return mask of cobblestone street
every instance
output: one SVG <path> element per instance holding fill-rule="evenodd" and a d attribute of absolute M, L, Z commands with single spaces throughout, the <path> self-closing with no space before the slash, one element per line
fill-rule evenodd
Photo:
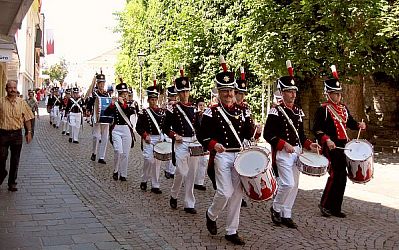
<path fill-rule="evenodd" d="M 141 191 L 139 187 L 143 161 L 139 141 L 131 151 L 127 182 L 121 182 L 112 180 L 113 164 L 113 153 L 112 146 L 108 145 L 106 166 L 90 160 L 92 144 L 91 128 L 86 122 L 81 132 L 79 145 L 68 143 L 68 137 L 61 134 L 61 130 L 51 127 L 47 116 L 41 116 L 36 125 L 35 137 L 32 143 L 23 147 L 18 179 L 18 192 L 12 193 L 7 190 L 7 178 L 0 188 L 0 250 L 19 249 L 230 249 L 235 247 L 224 239 L 225 213 L 218 220 L 218 235 L 210 236 L 205 225 L 205 212 L 213 197 L 214 192 L 208 179 L 206 192 L 195 190 L 197 215 L 184 213 L 180 194 L 178 201 L 178 210 L 172 210 L 169 205 L 169 191 L 173 180 L 164 178 L 162 170 L 161 187 L 163 193 L 159 195 Z M 299 226 L 297 230 L 274 226 L 270 218 L 270 201 L 262 203 L 249 202 L 248 207 L 241 210 L 239 233 L 246 241 L 245 249 L 399 249 L 399 189 L 397 183 L 399 172 L 399 154 L 388 156 L 376 156 L 375 173 L 373 179 L 365 185 L 348 182 L 343 208 L 348 218 L 323 218 L 317 208 L 327 177 L 313 177 L 301 175 L 299 192 L 294 208 L 294 219 Z"/>

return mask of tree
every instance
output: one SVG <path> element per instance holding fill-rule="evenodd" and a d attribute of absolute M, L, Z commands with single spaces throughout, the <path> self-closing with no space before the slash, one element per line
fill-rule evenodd
<path fill-rule="evenodd" d="M 52 65 L 48 70 L 44 70 L 43 73 L 44 74 L 49 75 L 50 77 L 51 82 L 54 82 L 56 79 L 61 85 L 64 81 L 64 80 L 68 73 L 68 70 L 65 59 L 62 59 L 59 63 Z"/>

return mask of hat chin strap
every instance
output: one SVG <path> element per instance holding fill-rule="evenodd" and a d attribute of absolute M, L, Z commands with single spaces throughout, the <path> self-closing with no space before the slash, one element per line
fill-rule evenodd
<path fill-rule="evenodd" d="M 333 104 L 337 105 L 340 103 L 338 102 L 334 102 L 331 98 L 328 91 L 327 93 L 326 91 L 325 95 L 327 96 L 327 100 L 331 101 Z"/>

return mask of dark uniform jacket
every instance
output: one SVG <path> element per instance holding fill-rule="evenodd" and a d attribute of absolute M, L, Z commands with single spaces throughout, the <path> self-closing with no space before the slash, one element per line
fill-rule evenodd
<path fill-rule="evenodd" d="M 251 119 L 248 111 L 235 104 L 230 107 L 220 106 L 222 104 L 216 104 L 213 106 L 206 109 L 203 115 L 200 131 L 200 140 L 204 148 L 208 149 L 210 151 L 214 150 L 215 143 L 220 143 L 226 148 L 240 148 L 241 146 L 236 137 L 230 128 L 230 127 L 218 110 L 218 107 L 225 111 L 227 117 L 231 122 L 242 144 L 244 139 L 250 140 L 254 133 L 254 125 Z"/>
<path fill-rule="evenodd" d="M 307 149 L 310 149 L 310 145 L 313 141 L 308 140 L 305 135 L 303 125 L 303 120 L 304 114 L 302 110 L 295 104 L 292 109 L 286 107 L 283 103 L 273 107 L 269 110 L 268 117 L 264 129 L 264 138 L 267 142 L 271 144 L 272 148 L 272 162 L 276 175 L 278 174 L 277 170 L 277 166 L 275 160 L 276 152 L 283 149 L 285 142 L 287 142 L 293 146 L 301 146 Z M 281 107 L 292 121 L 298 133 L 299 138 L 293 129 L 288 120 L 279 109 L 278 107 Z"/>
<path fill-rule="evenodd" d="M 330 102 L 325 102 L 317 109 L 314 120 L 313 131 L 314 134 L 320 143 L 321 146 L 325 146 L 326 140 L 330 139 L 338 146 L 342 147 L 346 144 L 347 140 L 344 129 L 349 128 L 354 130 L 358 129 L 358 124 L 350 114 L 349 111 L 345 105 L 336 105 Z M 340 124 L 334 115 L 327 108 L 328 105 L 335 110 L 342 120 L 343 129 Z"/>
<path fill-rule="evenodd" d="M 51 107 L 55 106 L 59 106 L 61 109 L 62 102 L 62 98 L 60 96 L 51 95 L 48 99 L 47 106 L 51 106 Z"/>
<path fill-rule="evenodd" d="M 73 113 L 81 113 L 84 107 L 84 102 L 81 98 L 75 99 L 71 97 L 68 101 L 66 108 L 66 112 L 68 113 L 72 112 Z M 74 102 L 70 99 L 74 99 L 78 104 L 78 105 L 74 105 Z M 80 108 L 78 107 L 79 104 Z"/>
<path fill-rule="evenodd" d="M 149 108 L 148 109 L 144 109 L 139 113 L 137 122 L 136 126 L 136 130 L 139 135 L 143 138 L 144 138 L 148 135 L 159 135 L 159 132 L 151 118 L 148 113 L 148 112 L 152 112 L 151 113 L 158 124 L 158 126 L 162 134 L 162 128 L 164 123 L 165 117 L 165 112 L 162 108 L 157 108 L 153 109 Z"/>
<path fill-rule="evenodd" d="M 198 130 L 199 126 L 198 122 L 195 115 L 195 107 L 190 104 L 183 104 L 180 102 L 170 105 L 166 112 L 166 116 L 165 121 L 163 125 L 163 130 L 166 135 L 173 139 L 176 133 L 177 134 L 184 137 L 191 137 L 196 135 L 196 130 Z M 178 110 L 177 105 L 179 105 L 188 118 L 194 127 L 194 131 L 188 123 L 181 112 Z"/>
<path fill-rule="evenodd" d="M 95 101 L 97 97 L 97 96 L 102 97 L 109 97 L 109 94 L 106 92 L 101 93 L 98 91 L 94 92 L 93 92 L 92 96 L 87 99 L 87 101 L 86 105 L 87 111 L 90 111 L 88 112 L 93 113 Z"/>

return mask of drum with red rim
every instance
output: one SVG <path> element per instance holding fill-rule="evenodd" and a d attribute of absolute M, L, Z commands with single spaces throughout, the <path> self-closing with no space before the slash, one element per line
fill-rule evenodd
<path fill-rule="evenodd" d="M 251 199 L 255 201 L 265 201 L 271 199 L 275 193 L 277 188 L 277 183 L 271 166 L 271 162 L 269 158 L 270 151 L 265 148 L 257 147 L 251 147 L 244 150 L 238 154 L 234 162 L 234 167 L 240 176 L 240 178 L 245 194 Z"/>
<path fill-rule="evenodd" d="M 374 170 L 374 164 L 373 157 L 374 153 L 373 150 L 373 146 L 369 142 L 365 140 L 353 139 L 345 145 L 345 152 L 347 162 L 348 170 L 348 175 L 349 179 L 356 183 L 364 183 L 368 182 L 372 178 Z"/>

